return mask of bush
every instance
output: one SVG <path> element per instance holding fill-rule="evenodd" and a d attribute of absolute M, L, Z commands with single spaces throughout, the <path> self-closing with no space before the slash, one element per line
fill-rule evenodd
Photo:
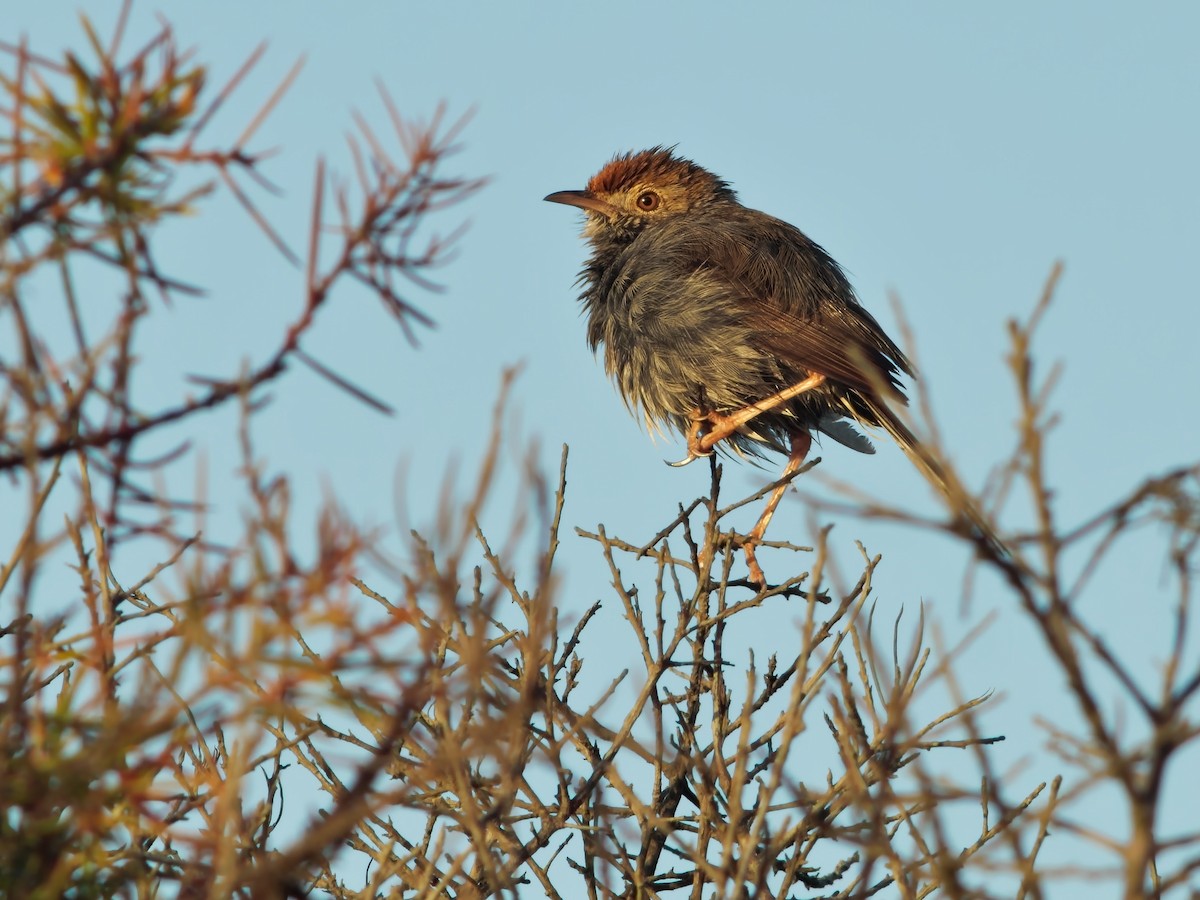
<path fill-rule="evenodd" d="M 108 46 L 92 31 L 89 54 L 53 60 L 7 44 L 0 216 L 3 338 L 0 461 L 12 538 L 0 574 L 4 703 L 0 716 L 0 881 L 7 896 L 479 896 L 542 892 L 549 896 L 954 896 L 1041 897 L 1053 878 L 1081 872 L 1043 859 L 1060 839 L 1086 870 L 1132 897 L 1184 892 L 1200 863 L 1200 835 L 1163 836 L 1157 817 L 1171 762 L 1196 745 L 1194 714 L 1200 671 L 1188 638 L 1199 519 L 1195 464 L 1152 478 L 1077 526 L 1057 522 L 1044 465 L 1053 378 L 1035 378 L 1031 343 L 1057 273 L 1029 323 L 1012 325 L 1012 366 L 1022 411 L 1017 447 L 986 497 L 958 498 L 992 512 L 1017 491 L 1030 499 L 1036 524 L 1027 534 L 1004 533 L 1006 554 L 961 529 L 952 497 L 940 527 L 977 546 L 978 565 L 1000 577 L 1066 681 L 1083 724 L 1048 730 L 1067 776 L 998 772 L 979 710 L 989 697 L 963 697 L 956 675 L 967 647 L 940 647 L 924 615 L 884 623 L 871 598 L 881 558 L 862 548 L 862 573 L 846 584 L 831 569 L 827 528 L 811 549 L 775 542 L 774 565 L 796 574 L 761 592 L 740 577 L 735 511 L 766 493 L 726 504 L 715 464 L 710 493 L 687 504 L 645 544 L 580 528 L 610 569 L 611 593 L 566 623 L 555 565 L 567 482 L 566 448 L 555 488 L 535 477 L 511 525 L 537 521 L 537 566 L 518 579 L 510 534 L 499 551 L 477 523 L 501 462 L 506 381 L 486 461 L 465 503 L 447 493 L 436 533 L 411 535 L 411 565 L 386 573 L 394 594 L 369 583 L 380 570 L 373 539 L 331 500 L 317 517 L 315 550 L 300 549 L 288 480 L 257 459 L 252 430 L 269 385 L 284 391 L 294 365 L 304 364 L 372 408 L 388 406 L 301 349 L 346 283 L 367 284 L 404 332 L 430 321 L 409 297 L 454 244 L 422 234 L 483 182 L 444 174 L 463 123 L 412 124 L 385 98 L 388 138 L 359 120 L 349 184 L 317 166 L 307 249 L 293 253 L 252 200 L 264 157 L 249 145 L 294 76 L 290 73 L 232 146 L 205 145 L 206 128 L 254 62 L 214 94 L 202 67 L 179 53 L 168 25 L 147 46 L 123 52 L 120 25 Z M 196 292 L 158 264 L 156 236 L 221 189 L 234 196 L 284 258 L 304 267 L 304 293 L 294 317 L 262 360 L 226 377 L 195 380 L 164 405 L 145 405 L 146 385 L 169 389 L 138 355 L 151 316 Z M 1157 686 L 1144 688 L 1082 600 L 1105 587 L 1094 575 L 1115 546 L 1144 521 L 1161 522 L 1176 607 Z M 237 409 L 244 529 L 235 542 L 217 545 L 182 523 L 205 509 L 205 492 L 173 497 L 156 476 L 186 460 L 206 410 Z M 620 612 L 641 665 L 616 673 L 590 628 L 604 605 Z M 797 623 L 792 653 L 759 659 L 755 635 L 777 622 Z M 1082 822 L 1071 810 L 1098 791 L 1117 797 L 1124 821 Z M 68 560 L 78 582 L 69 601 L 55 608 L 53 569 Z M 854 510 L 923 525 L 903 510 L 857 501 Z M 61 311 L 34 301 L 54 277 Z M 929 451 L 951 466 L 928 419 Z M 931 713 L 928 691 L 949 699 Z"/>

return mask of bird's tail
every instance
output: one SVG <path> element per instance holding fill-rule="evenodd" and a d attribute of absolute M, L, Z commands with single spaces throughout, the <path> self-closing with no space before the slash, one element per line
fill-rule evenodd
<path fill-rule="evenodd" d="M 885 403 L 871 400 L 868 404 L 878 421 L 897 443 L 921 473 L 945 498 L 953 514 L 966 521 L 974 534 L 996 556 L 1008 558 L 1011 554 L 994 530 L 972 495 L 966 489 L 956 475 L 937 460 L 912 432 Z"/>

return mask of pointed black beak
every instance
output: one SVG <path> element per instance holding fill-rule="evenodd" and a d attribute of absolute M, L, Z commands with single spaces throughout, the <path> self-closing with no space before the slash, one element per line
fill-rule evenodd
<path fill-rule="evenodd" d="M 549 194 L 544 199 L 545 201 L 569 205 L 610 218 L 615 217 L 616 209 L 587 190 L 581 191 L 567 190 Z"/>

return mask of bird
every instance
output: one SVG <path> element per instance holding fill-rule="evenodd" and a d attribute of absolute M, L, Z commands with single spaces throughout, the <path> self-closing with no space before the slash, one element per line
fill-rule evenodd
<path fill-rule="evenodd" d="M 687 438 L 688 455 L 676 467 L 719 450 L 758 461 L 774 451 L 788 456 L 782 477 L 754 528 L 742 541 L 752 584 L 767 586 L 755 552 L 790 480 L 808 455 L 816 433 L 861 453 L 874 453 L 874 445 L 856 426 L 883 429 L 989 542 L 996 539 L 955 478 L 930 456 L 894 409 L 908 404 L 901 377 L 917 378 L 913 364 L 860 301 L 842 267 L 818 244 L 790 223 L 742 204 L 728 182 L 668 147 L 618 153 L 589 180 L 585 189 L 552 192 L 544 200 L 577 208 L 585 214 L 583 235 L 591 250 L 578 278 L 590 349 L 603 352 L 604 366 L 631 412 L 642 415 L 651 431 L 674 430 Z"/>

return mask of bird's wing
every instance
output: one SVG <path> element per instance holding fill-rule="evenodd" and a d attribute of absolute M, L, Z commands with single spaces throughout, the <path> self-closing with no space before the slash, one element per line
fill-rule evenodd
<path fill-rule="evenodd" d="M 874 396 L 880 381 L 899 398 L 904 397 L 897 375 L 913 373 L 911 364 L 870 313 L 857 302 L 850 284 L 835 261 L 819 246 L 789 224 L 754 211 L 746 211 L 742 217 L 726 224 L 718 239 L 707 245 L 705 264 L 713 276 L 735 286 L 742 301 L 742 320 L 755 331 L 760 346 L 796 369 L 822 374 L 842 385 Z"/>
<path fill-rule="evenodd" d="M 757 331 L 762 348 L 796 368 L 824 375 L 833 381 L 869 395 L 876 395 L 880 381 L 902 399 L 904 395 L 897 375 L 910 370 L 907 361 L 899 351 L 894 355 L 881 346 L 878 339 L 882 334 L 872 318 L 868 324 L 854 315 L 861 307 L 849 307 L 832 314 L 824 313 L 813 316 L 799 316 L 771 302 L 754 299 L 747 301 L 745 319 Z"/>

